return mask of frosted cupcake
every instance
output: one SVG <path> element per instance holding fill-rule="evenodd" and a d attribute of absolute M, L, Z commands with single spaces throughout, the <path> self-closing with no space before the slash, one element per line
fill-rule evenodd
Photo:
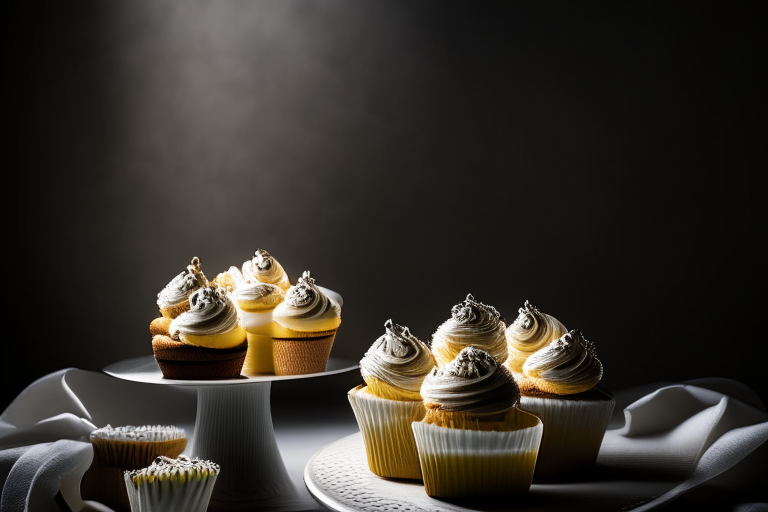
<path fill-rule="evenodd" d="M 324 372 L 336 334 L 341 322 L 341 305 L 318 288 L 309 271 L 305 271 L 296 284 L 290 287 L 284 300 L 274 309 L 272 330 L 275 375 L 291 375 Z"/>
<path fill-rule="evenodd" d="M 236 305 L 241 324 L 246 331 L 248 343 L 248 350 L 242 371 L 247 374 L 264 373 L 274 373 L 273 346 L 272 333 L 273 311 L 283 300 L 285 296 L 284 289 L 274 284 L 266 284 L 247 277 L 234 266 L 228 272 L 232 279 L 234 286 L 232 297 Z"/>
<path fill-rule="evenodd" d="M 412 424 L 418 450 L 426 494 L 435 497 L 487 497 L 527 492 L 531 484 L 542 432 L 542 424 L 538 417 L 517 409 L 520 393 L 510 372 L 487 353 L 474 347 L 468 347 L 461 350 L 455 359 L 439 369 L 435 367 L 422 384 L 421 392 L 427 412 L 423 420 Z"/>
<path fill-rule="evenodd" d="M 420 392 L 422 381 L 436 364 L 428 346 L 411 334 L 407 327 L 400 326 L 389 320 L 385 323 L 385 333 L 374 342 L 360 362 L 360 372 L 367 385 L 357 386 L 347 394 L 363 436 L 370 470 L 378 476 L 393 478 L 420 479 L 421 475 L 418 454 L 411 426 L 412 422 L 421 420 L 426 415 Z"/>
<path fill-rule="evenodd" d="M 169 336 L 155 335 L 152 342 L 153 352 L 164 377 L 174 379 L 204 379 L 235 378 L 240 375 L 247 349 L 246 332 L 239 323 L 236 308 L 224 289 L 215 286 L 198 289 L 190 298 L 190 310 L 180 315 L 172 321 L 169 327 Z"/>
<path fill-rule="evenodd" d="M 100 502 L 119 512 L 130 510 L 129 500 L 123 476 L 123 471 L 138 469 L 146 466 L 159 456 L 175 457 L 182 453 L 187 443 L 187 437 L 184 430 L 173 426 L 148 425 L 142 426 L 125 426 L 114 428 L 108 425 L 92 432 L 90 438 L 94 453 L 92 465 L 83 477 L 81 484 L 81 493 L 84 499 Z"/>
<path fill-rule="evenodd" d="M 603 367 L 596 355 L 594 344 L 586 340 L 579 330 L 573 330 L 528 357 L 523 366 L 523 374 L 517 379 L 522 395 L 520 408 L 539 416 L 544 424 L 544 431 L 535 474 L 536 478 L 547 478 L 579 473 L 590 469 L 594 466 L 602 440 L 615 406 L 614 399 L 595 387 L 602 379 Z"/>
<path fill-rule="evenodd" d="M 491 355 L 497 362 L 502 363 L 507 359 L 507 343 L 505 335 L 505 325 L 496 309 L 475 300 L 470 293 L 463 302 L 454 306 L 451 310 L 451 317 L 438 327 L 432 338 L 432 349 L 439 366 L 443 366 L 454 359 L 463 348 L 471 346 L 481 349 Z"/>
<path fill-rule="evenodd" d="M 220 470 L 219 465 L 209 461 L 188 458 L 182 455 L 177 459 L 161 456 L 156 458 L 149 467 L 138 470 L 124 472 L 124 484 L 127 489 L 131 510 L 135 512 L 203 512 L 207 510 L 213 489 Z"/>
<path fill-rule="evenodd" d="M 183 312 L 189 310 L 189 298 L 196 291 L 202 287 L 207 286 L 208 282 L 200 267 L 200 261 L 198 257 L 193 257 L 190 264 L 186 269 L 175 277 L 158 293 L 157 304 L 161 314 L 164 317 L 173 319 Z"/>
<path fill-rule="evenodd" d="M 528 301 L 525 301 L 524 306 L 518 310 L 519 314 L 513 323 L 507 328 L 505 333 L 508 346 L 508 358 L 505 364 L 513 373 L 522 373 L 522 367 L 528 357 L 560 337 L 567 332 L 565 326 L 555 318 L 540 311 Z"/>

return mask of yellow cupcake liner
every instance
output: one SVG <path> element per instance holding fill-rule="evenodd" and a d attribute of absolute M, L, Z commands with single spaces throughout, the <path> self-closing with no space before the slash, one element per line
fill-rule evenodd
<path fill-rule="evenodd" d="M 601 392 L 603 399 L 576 399 L 570 398 L 525 396 L 521 398 L 520 408 L 541 418 L 544 425 L 544 430 L 535 473 L 535 478 L 552 478 L 587 471 L 594 466 L 602 441 L 615 406 L 615 399 Z"/>
<path fill-rule="evenodd" d="M 507 420 L 518 428 L 510 431 L 479 431 L 443 427 L 421 421 L 412 423 L 422 471 L 425 490 L 428 496 L 450 498 L 505 496 L 528 492 L 531 485 L 543 428 L 542 422 L 535 416 L 513 408 Z"/>
<path fill-rule="evenodd" d="M 248 347 L 243 366 L 242 372 L 248 375 L 267 373 L 271 374 L 274 373 L 273 341 L 271 337 L 264 336 L 247 332 Z"/>
<path fill-rule="evenodd" d="M 424 417 L 425 411 L 423 401 L 403 401 L 380 398 L 369 393 L 366 385 L 359 385 L 348 392 L 348 396 L 363 437 L 369 468 L 376 475 L 387 478 L 421 479 L 421 474 L 418 453 L 411 425 Z"/>

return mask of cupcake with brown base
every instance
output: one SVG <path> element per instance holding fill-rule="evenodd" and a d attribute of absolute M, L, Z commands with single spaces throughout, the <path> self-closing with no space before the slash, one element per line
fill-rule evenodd
<path fill-rule="evenodd" d="M 423 381 L 421 392 L 427 412 L 423 420 L 412 424 L 418 450 L 426 493 L 434 497 L 488 497 L 526 492 L 530 487 L 542 432 L 542 424 L 538 417 L 517 409 L 520 393 L 510 372 L 487 353 L 474 347 L 467 347 L 460 352 L 455 359 L 439 369 L 435 368 Z"/>
<path fill-rule="evenodd" d="M 540 417 L 544 424 L 544 431 L 535 474 L 535 478 L 548 478 L 576 474 L 590 469 L 594 466 L 605 431 L 616 404 L 612 397 L 595 387 L 602 378 L 603 367 L 596 355 L 594 344 L 586 340 L 578 330 L 572 330 L 527 358 L 523 366 L 523 374 L 518 376 L 518 382 L 522 395 L 520 408 Z"/>
<path fill-rule="evenodd" d="M 201 288 L 190 297 L 190 310 L 180 315 L 172 321 L 169 327 L 169 336 L 155 335 L 152 342 L 154 355 L 165 378 L 174 379 L 214 379 L 237 378 L 240 374 L 247 350 L 246 333 L 239 323 L 235 306 L 223 289 L 214 286 Z"/>
<path fill-rule="evenodd" d="M 420 479 L 421 475 L 419 460 L 411 424 L 424 418 L 425 411 L 420 392 L 422 381 L 436 364 L 428 346 L 411 334 L 407 327 L 400 326 L 389 320 L 385 324 L 385 334 L 376 340 L 360 362 L 360 371 L 366 383 L 349 391 L 348 397 L 363 436 L 370 470 L 376 475 L 391 478 Z"/>
<path fill-rule="evenodd" d="M 173 319 L 183 312 L 189 310 L 189 297 L 196 291 L 202 287 L 207 286 L 208 282 L 200 267 L 200 259 L 194 256 L 190 264 L 187 269 L 179 274 L 173 279 L 158 293 L 157 304 L 161 314 L 164 317 Z"/>
<path fill-rule="evenodd" d="M 525 301 L 524 306 L 519 309 L 519 315 L 511 325 L 507 328 L 505 333 L 508 346 L 508 358 L 504 365 L 514 373 L 522 373 L 522 367 L 528 357 L 560 337 L 567 332 L 565 326 L 555 318 L 540 311 L 528 301 Z"/>
<path fill-rule="evenodd" d="M 158 457 L 146 468 L 123 472 L 124 485 L 127 489 L 132 512 L 203 512 L 207 510 L 215 483 L 220 470 L 219 465 L 210 461 L 194 459 L 182 455 L 175 459 L 163 456 Z"/>
<path fill-rule="evenodd" d="M 284 300 L 274 309 L 272 329 L 275 375 L 291 375 L 324 372 L 336 334 L 341 322 L 341 306 L 317 287 L 309 271 L 305 271 L 295 286 L 290 287 Z"/>
<path fill-rule="evenodd" d="M 157 425 L 112 427 L 108 425 L 92 432 L 90 438 L 94 453 L 92 465 L 83 477 L 81 484 L 81 494 L 84 499 L 100 502 L 119 512 L 131 511 L 123 474 L 124 470 L 135 470 L 146 466 L 159 456 L 177 457 L 186 448 L 187 436 L 183 429 L 172 426 L 163 426 Z"/>
<path fill-rule="evenodd" d="M 496 309 L 475 300 L 470 293 L 463 302 L 454 306 L 451 310 L 451 317 L 438 327 L 432 338 L 432 351 L 440 367 L 453 360 L 462 349 L 468 346 L 476 347 L 490 354 L 497 362 L 502 363 L 507 359 L 507 344 L 505 336 L 505 325 Z"/>

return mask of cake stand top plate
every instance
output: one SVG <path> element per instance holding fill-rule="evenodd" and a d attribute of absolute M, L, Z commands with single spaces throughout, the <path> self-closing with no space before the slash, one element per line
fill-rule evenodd
<path fill-rule="evenodd" d="M 233 379 L 183 380 L 165 379 L 153 355 L 149 355 L 129 359 L 114 363 L 103 368 L 103 372 L 113 377 L 129 381 L 145 383 L 182 386 L 209 386 L 214 385 L 218 386 L 248 384 L 253 383 L 303 379 L 320 377 L 352 371 L 358 368 L 358 362 L 334 357 L 329 358 L 325 372 L 297 375 L 279 376 L 272 374 L 265 374 L 249 376 L 242 374 L 239 378 Z"/>

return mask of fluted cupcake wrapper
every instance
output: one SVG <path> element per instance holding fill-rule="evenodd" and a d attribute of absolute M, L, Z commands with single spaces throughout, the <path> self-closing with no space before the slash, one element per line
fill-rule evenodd
<path fill-rule="evenodd" d="M 295 375 L 324 372 L 326 367 L 336 334 L 334 331 L 330 336 L 298 338 L 273 338 L 274 369 L 275 375 Z"/>
<path fill-rule="evenodd" d="M 349 391 L 348 396 L 363 437 L 370 471 L 379 476 L 390 478 L 421 479 L 419 459 L 411 424 L 422 419 L 425 415 L 425 409 L 422 401 L 403 401 L 380 398 L 366 392 L 366 386 L 360 385 Z"/>
<path fill-rule="evenodd" d="M 138 485 L 131 480 L 130 472 L 126 471 L 124 477 L 132 512 L 206 512 L 218 474 L 201 476 L 199 480 L 195 477 L 187 478 L 182 481 L 176 476 L 156 476 L 152 482 L 143 481 Z"/>
<path fill-rule="evenodd" d="M 527 492 L 531 484 L 543 427 L 538 418 L 522 411 L 513 410 L 510 415 L 526 421 L 530 426 L 516 430 L 503 432 L 467 430 L 441 427 L 420 421 L 412 424 L 422 470 L 425 490 L 429 496 L 452 498 L 500 496 Z"/>
<path fill-rule="evenodd" d="M 540 417 L 544 425 L 544 430 L 535 473 L 535 478 L 549 478 L 582 472 L 590 469 L 594 466 L 602 441 L 615 406 L 615 399 L 601 392 L 605 399 L 570 399 L 566 398 L 521 396 L 520 408 Z"/>

